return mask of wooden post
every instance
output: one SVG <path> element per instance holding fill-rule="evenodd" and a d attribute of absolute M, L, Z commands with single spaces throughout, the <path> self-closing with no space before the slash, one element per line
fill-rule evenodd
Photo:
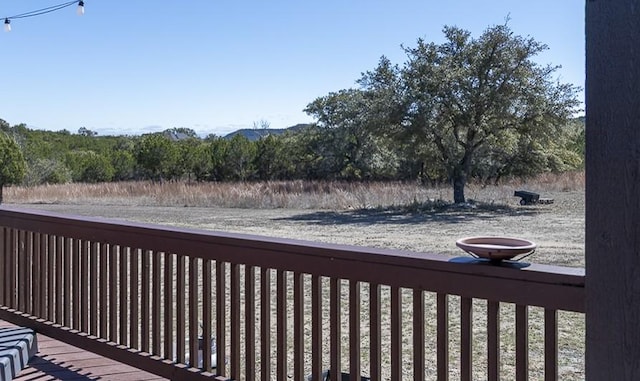
<path fill-rule="evenodd" d="M 586 190 L 586 370 L 587 380 L 640 380 L 640 5 L 637 0 L 587 0 L 586 5 L 586 122 L 587 129 Z"/>

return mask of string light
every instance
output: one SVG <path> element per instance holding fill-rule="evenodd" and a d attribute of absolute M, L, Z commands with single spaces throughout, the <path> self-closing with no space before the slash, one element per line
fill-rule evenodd
<path fill-rule="evenodd" d="M 12 16 L 4 17 L 4 28 L 6 32 L 11 32 L 11 20 L 15 19 L 19 19 L 33 17 L 42 15 L 63 9 L 77 4 L 77 15 L 84 15 L 84 1 L 73 0 L 71 1 L 32 11 L 27 12 Z"/>

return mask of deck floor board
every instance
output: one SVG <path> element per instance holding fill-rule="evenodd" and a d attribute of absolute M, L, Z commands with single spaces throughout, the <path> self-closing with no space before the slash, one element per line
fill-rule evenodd
<path fill-rule="evenodd" d="M 98 355 L 53 339 L 37 333 L 38 351 L 23 371 L 14 378 L 15 381 L 87 381 L 91 380 L 112 381 L 158 381 L 167 379 L 158 376 Z M 13 325 L 11 323 L 0 321 L 0 327 Z"/>

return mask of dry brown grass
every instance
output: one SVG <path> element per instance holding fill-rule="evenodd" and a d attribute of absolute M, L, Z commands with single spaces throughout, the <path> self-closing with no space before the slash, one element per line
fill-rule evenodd
<path fill-rule="evenodd" d="M 116 183 L 45 185 L 33 187 L 10 187 L 5 190 L 5 201 L 9 203 L 37 204 L 113 205 L 148 206 L 221 207 L 228 208 L 267 209 L 273 208 L 330 210 L 363 209 L 408 205 L 434 200 L 451 201 L 451 186 L 426 187 L 415 183 L 389 182 L 366 182 L 274 181 L 272 182 L 201 183 L 167 182 L 162 183 L 144 182 L 120 182 Z M 579 190 L 584 188 L 584 172 L 557 174 L 545 174 L 529 180 L 514 180 L 490 186 L 471 183 L 467 187 L 466 194 L 468 199 L 493 204 L 509 203 L 513 198 L 513 188 L 521 188 L 536 191 L 560 191 Z"/>

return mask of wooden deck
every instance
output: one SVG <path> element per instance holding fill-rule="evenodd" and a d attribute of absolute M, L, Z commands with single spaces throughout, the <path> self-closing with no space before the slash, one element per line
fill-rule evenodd
<path fill-rule="evenodd" d="M 122 381 L 165 380 L 166 379 L 78 348 L 55 340 L 38 333 L 37 338 L 39 351 L 31 360 L 28 365 L 14 380 L 19 381 L 37 381 L 72 380 L 81 381 L 85 380 Z M 13 326 L 10 322 L 0 321 L 0 327 Z"/>
<path fill-rule="evenodd" d="M 507 263 L 499 266 L 467 257 L 454 259 L 436 254 L 330 244 L 110 220 L 0 206 L 0 317 L 86 350 L 97 353 L 166 378 L 192 381 L 254 379 L 303 380 L 310 374 L 318 381 L 324 370 L 343 373 L 342 359 L 348 359 L 351 380 L 366 374 L 373 379 L 421 379 L 420 375 L 435 374 L 442 380 L 455 371 L 461 381 L 483 378 L 500 381 L 503 361 L 499 338 L 515 327 L 515 374 L 502 378 L 524 380 L 531 374 L 545 373 L 545 380 L 566 379 L 564 369 L 559 366 L 558 311 L 585 312 L 585 270 L 535 264 Z M 62 353 L 45 354 L 42 342 L 42 360 L 83 377 L 123 379 L 127 370 L 119 365 L 95 368 L 101 361 L 78 358 L 63 359 Z M 210 369 L 212 347 L 199 343 L 216 341 L 215 374 L 186 367 L 187 358 L 198 358 L 202 346 L 203 369 Z M 529 307 L 544 309 L 543 335 L 529 335 Z M 476 355 L 474 344 L 486 337 L 487 354 Z M 473 317 L 474 304 L 486 305 L 486 317 Z M 502 317 L 501 304 L 505 310 L 517 309 Z M 363 334 L 368 334 L 366 346 L 362 344 Z M 541 365 L 532 371 L 529 364 Z"/>

